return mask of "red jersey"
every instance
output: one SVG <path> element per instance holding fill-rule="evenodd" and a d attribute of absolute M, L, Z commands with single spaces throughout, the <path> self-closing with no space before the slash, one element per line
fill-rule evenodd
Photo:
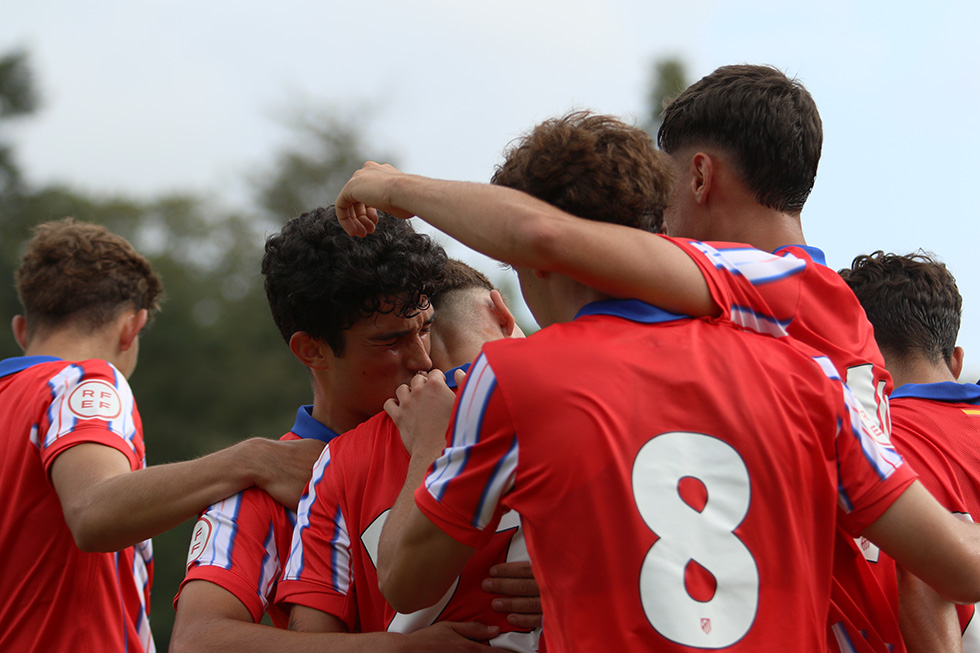
<path fill-rule="evenodd" d="M 286 629 L 288 625 L 288 615 L 275 605 L 279 577 L 287 559 L 296 517 L 294 512 L 280 504 L 262 489 L 253 487 L 210 506 L 199 518 L 192 535 L 187 561 L 187 572 L 174 599 L 175 609 L 184 585 L 195 580 L 209 581 L 229 591 L 247 607 L 254 622 L 259 623 L 264 612 L 268 612 L 275 626 Z M 281 441 L 309 438 L 328 443 L 338 434 L 312 417 L 312 405 L 299 407 L 292 430 L 281 437 Z"/>
<path fill-rule="evenodd" d="M 93 653 L 154 650 L 148 618 L 150 584 L 152 579 L 152 549 L 150 540 L 114 553 L 89 553 L 79 550 L 64 518 L 60 500 L 50 480 L 50 469 L 57 456 L 75 444 L 94 443 L 114 448 L 126 456 L 133 471 L 146 467 L 141 420 L 125 376 L 106 361 L 69 362 L 46 356 L 11 358 L 0 362 L 0 436 L 4 453 L 0 465 L 0 492 L 6 505 L 0 516 L 0 550 L 4 553 L 0 570 L 0 591 L 6 599 L 0 605 L 0 651 L 76 651 Z"/>
<path fill-rule="evenodd" d="M 749 329 L 779 337 L 790 336 L 829 358 L 868 415 L 877 420 L 882 431 L 887 434 L 890 430 L 887 398 L 894 385 L 874 339 L 873 328 L 855 295 L 836 272 L 826 267 L 823 253 L 817 248 L 802 246 L 785 246 L 771 254 L 737 243 L 706 243 L 681 239 L 667 238 L 687 252 L 702 270 L 715 301 L 735 323 Z M 868 565 L 861 561 L 862 551 L 843 530 L 838 529 L 835 550 L 834 582 L 829 621 L 837 651 L 850 652 L 901 653 L 904 649 L 897 618 L 897 606 L 878 583 Z"/>
<path fill-rule="evenodd" d="M 519 651 L 537 650 L 537 633 L 515 632 L 504 614 L 493 611 L 489 605 L 495 596 L 480 589 L 491 565 L 502 562 L 528 559 L 517 517 L 511 514 L 473 557 L 447 595 L 435 606 L 409 614 L 395 613 L 379 591 L 376 567 L 378 545 L 383 524 L 403 485 L 411 461 L 395 425 L 386 413 L 381 413 L 330 442 L 315 466 L 307 493 L 301 501 L 290 557 L 279 585 L 278 601 L 313 608 L 342 618 L 350 632 L 411 632 L 440 621 L 475 621 L 500 627 L 503 634 L 491 641 L 492 646 Z"/>
<path fill-rule="evenodd" d="M 545 636 L 551 650 L 668 651 L 793 651 L 822 653 L 826 647 L 834 526 L 839 521 L 856 534 L 877 518 L 915 478 L 873 424 L 864 420 L 827 358 L 814 359 L 786 343 L 731 327 L 725 320 L 681 319 L 640 302 L 611 300 L 587 305 L 573 322 L 548 327 L 524 340 L 489 342 L 471 371 L 455 410 L 449 445 L 415 494 L 416 505 L 442 530 L 464 544 L 478 547 L 491 536 L 504 509 L 520 513 L 543 602 Z"/>
<path fill-rule="evenodd" d="M 980 513 L 980 389 L 976 384 L 945 383 L 905 384 L 891 394 L 892 439 L 897 449 L 918 473 L 923 484 L 945 508 L 967 520 L 974 521 Z M 980 653 L 980 628 L 974 622 L 975 605 L 957 606 L 963 637 L 963 653 Z M 897 594 L 894 561 L 871 546 L 877 563 L 872 565 L 887 590 Z"/>

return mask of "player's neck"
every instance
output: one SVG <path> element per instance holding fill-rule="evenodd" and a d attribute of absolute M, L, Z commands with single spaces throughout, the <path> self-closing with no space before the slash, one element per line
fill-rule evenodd
<path fill-rule="evenodd" d="M 799 215 L 776 210 L 754 202 L 738 205 L 726 210 L 728 217 L 715 218 L 713 222 L 717 227 L 709 240 L 714 240 L 747 243 L 758 249 L 769 252 L 788 245 L 806 245 Z"/>
<path fill-rule="evenodd" d="M 337 433 L 343 433 L 356 427 L 370 416 L 363 416 L 352 411 L 346 402 L 339 399 L 329 388 L 329 380 L 322 378 L 315 370 L 312 376 L 313 400 L 312 417 Z"/>
<path fill-rule="evenodd" d="M 29 341 L 24 351 L 24 356 L 49 356 L 59 358 L 67 361 L 104 360 L 112 362 L 118 352 L 110 344 L 113 340 L 103 333 L 99 332 L 89 335 L 81 334 L 74 330 L 60 330 L 44 335 L 37 335 Z"/>
<path fill-rule="evenodd" d="M 566 277 L 564 282 L 561 286 L 559 298 L 560 316 L 559 322 L 572 321 L 583 307 L 593 302 L 612 298 L 611 296 L 600 292 L 592 288 L 573 281 Z"/>
<path fill-rule="evenodd" d="M 950 382 L 957 382 L 956 378 L 948 366 L 943 362 L 933 363 L 922 357 L 913 357 L 898 361 L 886 356 L 886 365 L 893 378 L 895 388 L 911 383 L 920 384 Z"/>

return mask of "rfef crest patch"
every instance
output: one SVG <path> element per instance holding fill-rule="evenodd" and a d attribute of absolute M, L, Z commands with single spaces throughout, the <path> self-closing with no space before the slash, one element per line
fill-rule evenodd
<path fill-rule="evenodd" d="M 122 400 L 116 388 L 107 382 L 99 380 L 90 380 L 84 382 L 75 388 L 68 397 L 68 408 L 73 415 L 81 419 L 99 419 L 110 421 L 118 418 L 122 412 Z"/>
<path fill-rule="evenodd" d="M 206 515 L 202 515 L 198 520 L 193 531 L 186 564 L 189 565 L 198 559 L 207 549 L 214 531 L 214 523 L 212 519 Z"/>

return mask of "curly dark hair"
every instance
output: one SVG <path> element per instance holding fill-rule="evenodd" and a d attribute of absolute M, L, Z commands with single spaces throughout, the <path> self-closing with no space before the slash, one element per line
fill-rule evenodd
<path fill-rule="evenodd" d="M 367 238 L 351 238 L 340 226 L 333 206 L 313 210 L 290 220 L 280 232 L 267 238 L 262 266 L 266 292 L 274 320 L 287 344 L 294 333 L 302 331 L 327 343 L 338 357 L 343 355 L 345 345 L 344 332 L 359 320 L 380 312 L 394 312 L 401 316 L 411 317 L 428 308 L 430 296 L 443 277 L 446 258 L 445 251 L 427 235 L 416 233 L 409 222 L 381 213 L 375 232 Z"/>
<path fill-rule="evenodd" d="M 125 306 L 152 313 L 159 309 L 163 282 L 147 260 L 124 238 L 109 231 L 104 226 L 78 221 L 71 217 L 36 225 L 14 276 L 16 289 L 31 334 L 69 325 L 87 332 L 95 331 L 113 320 Z"/>
<path fill-rule="evenodd" d="M 612 116 L 595 114 L 588 111 L 577 111 L 540 123 L 506 150 L 504 162 L 496 168 L 490 183 L 520 190 L 581 218 L 630 226 L 654 232 L 663 232 L 663 213 L 668 201 L 672 179 L 669 161 L 656 148 L 649 134 Z"/>
<path fill-rule="evenodd" d="M 921 251 L 907 255 L 887 254 L 880 250 L 871 254 L 855 257 L 850 268 L 843 269 L 838 272 L 857 296 L 874 328 L 875 338 L 880 348 L 899 358 L 905 358 L 912 354 L 921 355 L 932 363 L 947 362 L 952 358 L 960 325 L 962 301 L 955 279 L 943 263 L 936 261 L 934 255 Z"/>
<path fill-rule="evenodd" d="M 688 147 L 715 146 L 731 155 L 744 183 L 754 194 L 758 202 L 768 207 L 787 212 L 800 212 L 814 184 L 822 146 L 822 123 L 813 98 L 801 83 L 773 67 L 756 65 L 733 65 L 719 68 L 690 86 L 664 108 L 657 144 L 666 152 L 673 153 Z"/>

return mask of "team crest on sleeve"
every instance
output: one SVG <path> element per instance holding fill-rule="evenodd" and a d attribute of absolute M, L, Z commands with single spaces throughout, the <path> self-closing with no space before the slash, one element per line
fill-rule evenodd
<path fill-rule="evenodd" d="M 213 520 L 208 515 L 202 515 L 198 520 L 193 531 L 188 553 L 187 564 L 188 566 L 199 558 L 209 547 L 210 542 L 215 529 Z"/>
<path fill-rule="evenodd" d="M 120 418 L 123 403 L 118 391 L 113 385 L 101 380 L 89 380 L 78 385 L 69 395 L 67 404 L 72 415 L 82 420 L 95 419 L 110 421 Z"/>

